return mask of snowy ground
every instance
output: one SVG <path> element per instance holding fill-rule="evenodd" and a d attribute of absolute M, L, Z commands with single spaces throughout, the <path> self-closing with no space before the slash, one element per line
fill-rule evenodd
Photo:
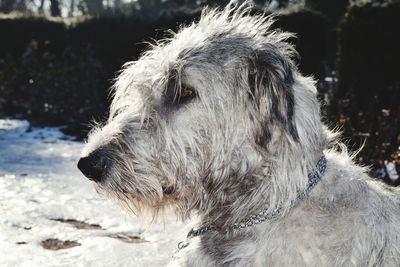
<path fill-rule="evenodd" d="M 0 120 L 0 266 L 141 266 L 163 266 L 169 262 L 178 242 L 188 230 L 179 223 L 157 224 L 151 226 L 124 212 L 113 203 L 98 196 L 89 182 L 75 168 L 83 143 L 72 141 L 56 128 L 31 128 L 26 121 L 8 120 Z"/>

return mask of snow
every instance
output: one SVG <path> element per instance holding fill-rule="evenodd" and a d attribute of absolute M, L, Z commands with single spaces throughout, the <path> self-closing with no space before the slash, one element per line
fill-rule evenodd
<path fill-rule="evenodd" d="M 187 232 L 188 225 L 173 221 L 167 224 L 157 223 L 151 225 L 124 211 L 114 203 L 98 195 L 89 181 L 80 174 L 76 166 L 83 144 L 63 134 L 59 128 L 41 128 L 31 127 L 27 121 L 0 119 L 0 266 L 140 266 L 165 266 L 172 258 L 177 246 Z M 54 238 L 65 241 L 69 240 L 79 242 L 79 246 L 57 250 L 49 250 L 42 247 L 41 242 L 50 238 Z M 55 219 L 71 219 L 91 224 L 99 224 L 102 229 L 77 229 L 75 226 Z M 146 241 L 129 243 L 116 238 L 135 236 Z"/>

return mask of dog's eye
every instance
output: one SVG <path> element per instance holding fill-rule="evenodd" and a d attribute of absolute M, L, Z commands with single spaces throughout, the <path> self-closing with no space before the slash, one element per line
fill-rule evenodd
<path fill-rule="evenodd" d="M 177 105 L 183 104 L 188 102 L 195 97 L 196 97 L 196 92 L 194 88 L 185 84 L 181 84 L 178 88 L 176 85 L 168 85 L 164 94 L 166 99 L 168 103 L 172 104 Z"/>
<path fill-rule="evenodd" d="M 180 97 L 183 98 L 191 98 L 195 96 L 195 90 L 191 87 L 184 85 L 181 86 L 181 90 Z"/>
<path fill-rule="evenodd" d="M 179 104 L 181 104 L 186 103 L 192 99 L 196 96 L 196 91 L 191 87 L 183 84 L 182 83 L 180 92 L 178 95 L 175 102 Z"/>

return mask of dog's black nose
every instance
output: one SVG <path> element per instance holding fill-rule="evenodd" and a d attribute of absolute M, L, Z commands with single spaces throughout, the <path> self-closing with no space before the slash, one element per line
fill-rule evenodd
<path fill-rule="evenodd" d="M 80 159 L 77 165 L 78 169 L 88 178 L 96 182 L 100 182 L 101 180 L 102 174 L 106 166 L 104 157 L 100 155 L 101 153 L 95 151 L 95 152 L 91 153 L 89 156 L 81 158 Z"/>

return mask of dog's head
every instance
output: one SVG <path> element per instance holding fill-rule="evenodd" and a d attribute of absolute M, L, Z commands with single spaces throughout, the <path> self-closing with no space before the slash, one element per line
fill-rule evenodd
<path fill-rule="evenodd" d="M 319 109 L 315 99 L 312 83 L 299 75 L 291 58 L 296 54 L 292 46 L 285 41 L 292 35 L 281 32 L 268 30 L 273 20 L 260 16 L 250 16 L 247 9 L 227 8 L 222 11 L 213 10 L 204 12 L 200 21 L 180 30 L 170 38 L 161 41 L 136 61 L 127 63 L 115 83 L 109 118 L 106 124 L 95 126 L 89 136 L 87 144 L 78 166 L 86 176 L 95 181 L 99 190 L 117 198 L 137 211 L 143 205 L 154 210 L 171 205 L 177 208 L 184 218 L 190 210 L 222 202 L 236 201 L 245 193 L 256 191 L 267 174 L 271 161 L 277 152 L 275 147 L 280 145 L 305 143 L 310 137 L 306 128 L 314 127 L 314 119 L 319 120 Z M 307 92 L 298 100 L 305 105 L 301 111 L 309 117 L 297 119 L 296 90 Z M 212 197 L 214 202 L 204 201 Z"/>

